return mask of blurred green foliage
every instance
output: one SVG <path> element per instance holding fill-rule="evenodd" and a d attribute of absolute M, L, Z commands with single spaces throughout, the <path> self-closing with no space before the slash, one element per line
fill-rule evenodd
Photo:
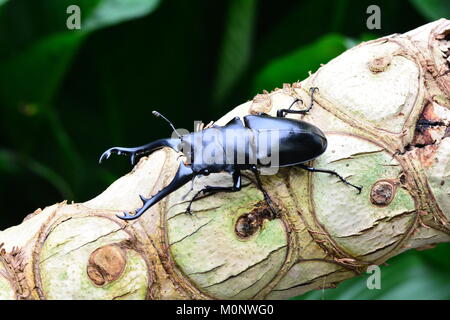
<path fill-rule="evenodd" d="M 20 223 L 25 216 L 36 209 L 62 200 L 85 201 L 97 195 L 113 181 L 130 169 L 128 160 L 117 156 L 100 167 L 97 163 L 99 155 L 107 148 L 114 145 L 133 146 L 170 134 L 166 124 L 152 117 L 151 110 L 158 109 L 180 127 L 191 129 L 194 119 L 209 122 L 265 89 L 270 90 L 285 83 L 304 79 L 309 73 L 358 42 L 394 33 L 403 33 L 440 17 L 450 18 L 450 6 L 447 0 L 376 1 L 322 0 L 284 1 L 280 3 L 266 0 L 195 1 L 142 0 L 0 0 L 0 199 L 2 208 L 0 229 Z M 383 277 L 382 290 L 368 290 L 365 286 L 366 276 L 346 281 L 337 289 L 312 292 L 301 297 L 312 299 L 383 299 L 450 298 L 450 245 L 444 244 L 433 250 L 408 252 L 393 259 L 389 266 L 382 267 Z M 366 25 L 366 8 L 373 3 L 381 7 L 382 30 L 367 30 Z M 81 30 L 67 30 L 67 7 L 73 3 L 81 8 Z"/>
<path fill-rule="evenodd" d="M 391 259 L 384 265 L 380 265 L 380 277 L 381 275 L 380 289 L 375 289 L 369 290 L 367 286 L 367 282 L 371 283 L 369 278 L 374 273 L 366 273 L 362 274 L 358 277 L 350 279 L 339 284 L 337 288 L 333 289 L 317 290 L 309 292 L 293 299 L 322 300 L 320 299 L 359 300 L 377 299 L 390 300 L 407 299 L 422 300 L 443 299 L 450 300 L 450 243 L 439 244 L 435 249 L 424 251 L 409 251 Z"/>

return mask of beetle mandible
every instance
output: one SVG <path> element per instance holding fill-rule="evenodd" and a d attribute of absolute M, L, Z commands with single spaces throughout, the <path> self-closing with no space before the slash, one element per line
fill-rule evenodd
<path fill-rule="evenodd" d="M 136 163 L 136 157 L 147 155 L 158 149 L 165 147 L 171 148 L 177 152 L 182 152 L 188 161 L 180 161 L 178 169 L 172 181 L 164 188 L 152 197 L 148 199 L 140 195 L 143 205 L 132 214 L 125 212 L 123 216 L 118 215 L 120 219 L 129 220 L 136 219 L 152 206 L 199 175 L 208 175 L 212 173 L 227 172 L 232 175 L 233 185 L 229 187 L 221 186 L 207 186 L 195 194 L 189 203 L 186 212 L 190 213 L 192 202 L 201 194 L 207 194 L 219 192 L 235 192 L 241 190 L 241 172 L 248 169 L 254 173 L 257 185 L 272 210 L 272 203 L 269 196 L 262 186 L 259 174 L 259 167 L 270 167 L 273 163 L 267 161 L 273 151 L 277 148 L 278 162 L 277 167 L 298 166 L 308 171 L 333 174 L 346 184 L 356 188 L 360 194 L 362 187 L 353 185 L 336 172 L 331 170 L 314 168 L 303 164 L 316 158 L 325 152 L 327 145 L 327 140 L 323 132 L 317 127 L 305 121 L 284 118 L 288 114 L 306 114 L 313 107 L 314 93 L 318 88 L 312 87 L 310 91 L 310 105 L 304 110 L 291 110 L 292 106 L 297 103 L 303 103 L 301 99 L 296 98 L 288 108 L 278 110 L 276 118 L 264 113 L 245 116 L 242 123 L 240 118 L 236 117 L 223 126 L 214 125 L 201 131 L 183 135 L 179 134 L 171 122 L 158 112 L 153 111 L 154 115 L 167 121 L 178 137 L 172 138 L 160 139 L 142 146 L 131 148 L 113 147 L 104 152 L 100 158 L 99 162 L 109 158 L 112 153 L 130 156 L 132 165 Z M 262 151 L 258 149 L 258 142 L 263 135 L 269 141 L 263 141 L 268 146 L 267 150 Z M 208 148 L 215 151 L 205 157 L 204 152 Z M 271 141 L 272 133 L 277 133 L 277 141 Z M 230 135 L 239 139 L 230 139 Z"/>

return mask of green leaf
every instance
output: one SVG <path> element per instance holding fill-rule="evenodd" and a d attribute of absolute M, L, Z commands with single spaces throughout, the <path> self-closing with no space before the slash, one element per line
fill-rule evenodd
<path fill-rule="evenodd" d="M 82 42 L 91 31 L 117 23 L 146 15 L 156 8 L 159 0 L 104 0 L 87 2 L 82 0 L 79 4 L 82 18 L 81 30 L 69 30 L 49 35 L 41 39 L 20 53 L 0 64 L 0 69 L 2 70 L 1 83 L 3 94 L 13 105 L 20 100 L 44 105 L 48 104 L 55 92 L 74 56 Z M 52 6 L 63 12 L 62 16 L 66 16 L 59 2 L 55 0 L 50 2 Z M 61 24 L 62 21 L 56 20 L 55 24 Z M 92 8 L 94 3 L 98 3 L 96 7 Z M 26 79 L 22 76 L 26 74 Z"/>
<path fill-rule="evenodd" d="M 311 44 L 300 48 L 285 56 L 275 60 L 262 69 L 255 79 L 253 87 L 255 93 L 260 92 L 264 89 L 271 89 L 276 87 L 280 87 L 283 83 L 291 83 L 307 77 L 309 71 L 315 71 L 322 63 L 324 64 L 346 50 L 346 38 L 340 35 L 334 34 L 328 34 Z"/>
<path fill-rule="evenodd" d="M 19 170 L 19 167 L 17 163 L 14 155 L 10 152 L 9 151 L 0 149 L 0 173 L 4 174 L 6 173 L 10 174 L 15 173 Z"/>
<path fill-rule="evenodd" d="M 18 102 L 27 103 L 34 103 L 38 104 L 40 108 L 44 107 L 51 99 L 78 47 L 85 34 L 78 32 L 66 32 L 52 35 L 45 38 L 15 57 L 2 63 L 0 67 L 2 71 L 0 75 L 0 91 L 2 100 L 6 102 L 8 107 L 12 108 L 16 108 Z"/>
<path fill-rule="evenodd" d="M 373 40 L 378 38 L 375 34 L 367 33 L 363 33 L 357 38 L 347 37 L 345 42 L 347 50 L 357 45 L 358 45 L 362 42 Z"/>
<path fill-rule="evenodd" d="M 69 137 L 54 111 L 50 107 L 51 101 L 81 41 L 84 37 L 84 33 L 74 32 L 76 33 L 61 33 L 50 36 L 40 41 L 34 46 L 0 66 L 0 98 L 4 105 L 5 120 L 13 118 L 20 119 L 21 115 L 16 112 L 25 106 L 33 105 L 33 114 L 39 114 L 45 119 L 51 132 L 69 160 L 69 165 L 77 168 L 81 164 L 80 159 Z M 1 124 L 13 135 L 21 136 L 27 128 L 16 126 L 7 122 Z M 28 142 L 33 140 L 34 136 L 30 135 L 26 138 Z"/>
<path fill-rule="evenodd" d="M 53 170 L 39 162 L 29 158 L 25 159 L 18 157 L 17 154 L 11 151 L 3 149 L 0 149 L 0 174 L 12 174 L 16 173 L 20 170 L 27 169 L 41 178 L 52 185 L 65 199 L 73 199 L 73 192 L 65 179 Z"/>
<path fill-rule="evenodd" d="M 82 29 L 93 30 L 113 25 L 128 20 L 134 19 L 145 16 L 156 9 L 160 1 L 158 0 L 103 0 L 83 23 L 82 25 Z"/>
<path fill-rule="evenodd" d="M 415 7 L 423 16 L 431 21 L 433 21 L 441 18 L 445 18 L 450 19 L 450 2 L 447 0 L 411 0 L 411 2 Z"/>
<path fill-rule="evenodd" d="M 293 299 L 307 299 L 320 300 L 324 299 L 339 300 L 366 300 L 370 299 L 387 300 L 407 299 L 411 300 L 424 299 L 450 299 L 450 279 L 447 268 L 439 268 L 427 262 L 427 260 L 421 257 L 423 252 L 409 251 L 389 260 L 387 265 L 380 266 L 381 274 L 381 289 L 368 289 L 367 284 L 367 280 L 372 274 L 363 274 L 359 277 L 347 280 L 334 289 L 318 290 L 307 293 Z M 447 246 L 445 255 L 450 254 Z M 434 250 L 427 250 L 431 252 Z"/>
<path fill-rule="evenodd" d="M 83 172 L 83 163 L 80 155 L 76 150 L 75 145 L 65 127 L 60 120 L 60 116 L 52 106 L 55 95 L 62 83 L 65 75 L 71 64 L 75 55 L 86 38 L 94 30 L 146 15 L 156 8 L 159 0 L 130 0 L 125 2 L 116 0 L 84 0 L 76 2 L 81 12 L 81 30 L 67 30 L 65 21 L 69 16 L 66 12 L 67 7 L 73 1 L 65 0 L 49 0 L 43 5 L 38 6 L 33 2 L 29 3 L 20 1 L 13 6 L 8 6 L 3 15 L 11 14 L 17 18 L 13 20 L 1 21 L 13 29 L 22 27 L 20 18 L 24 19 L 27 31 L 33 41 L 25 45 L 21 43 L 8 54 L 9 58 L 0 62 L 0 103 L 3 107 L 0 111 L 0 120 L 2 131 L 16 143 L 15 148 L 29 154 L 39 152 L 43 137 L 47 138 L 44 133 L 40 136 L 36 134 L 37 130 L 50 132 L 52 141 L 45 141 L 46 146 L 56 142 L 57 146 L 52 148 L 57 152 L 53 157 L 64 157 L 66 167 L 73 167 L 73 184 L 81 178 L 79 172 Z M 33 16 L 32 24 L 26 19 L 30 14 L 28 10 L 35 8 L 44 16 L 45 23 Z M 0 37 L 3 43 L 15 42 L 15 34 L 3 33 Z M 46 173 L 36 165 L 35 169 L 42 173 Z"/>
<path fill-rule="evenodd" d="M 450 243 L 441 243 L 436 248 L 429 250 L 425 250 L 420 253 L 420 258 L 426 263 L 441 269 L 446 270 L 450 270 Z"/>
<path fill-rule="evenodd" d="M 285 14 L 278 20 L 271 17 L 278 17 L 276 12 L 280 9 L 272 6 L 264 8 L 270 12 L 267 19 L 269 25 L 264 27 L 264 33 L 257 48 L 257 54 L 255 57 L 257 64 L 275 60 L 280 56 L 285 55 L 301 46 L 315 41 L 326 33 L 343 33 L 342 26 L 348 26 L 353 24 L 355 12 L 360 3 L 354 3 L 348 8 L 348 4 L 346 0 L 335 1 L 331 2 L 327 0 L 306 0 L 302 1 L 294 1 L 288 6 Z"/>
<path fill-rule="evenodd" d="M 245 71 L 248 66 L 251 54 L 253 33 L 255 21 L 256 0 L 233 0 L 229 2 L 229 9 L 226 20 L 226 28 L 220 53 L 219 60 L 216 83 L 212 98 L 214 103 L 218 105 L 222 103 L 224 99 Z"/>

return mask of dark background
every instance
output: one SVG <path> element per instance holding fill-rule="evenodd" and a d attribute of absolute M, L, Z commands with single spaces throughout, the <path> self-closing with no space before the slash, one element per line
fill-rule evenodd
<path fill-rule="evenodd" d="M 129 161 L 123 157 L 114 157 L 100 166 L 97 161 L 101 153 L 111 146 L 136 146 L 169 135 L 171 131 L 164 122 L 153 117 L 150 112 L 155 109 L 163 113 L 179 127 L 192 130 L 193 120 L 208 122 L 219 117 L 237 105 L 253 98 L 254 94 L 306 78 L 310 69 L 313 73 L 318 67 L 359 42 L 394 33 L 402 33 L 439 18 L 450 18 L 450 2 L 445 0 L 383 1 L 331 1 L 317 0 L 295 1 L 240 0 L 222 1 L 94 0 L 75 1 L 59 0 L 0 0 L 0 206 L 0 229 L 19 224 L 27 213 L 63 200 L 83 202 L 97 195 L 116 179 L 130 170 Z M 435 249 L 422 252 L 412 251 L 390 260 L 390 267 L 383 267 L 383 290 L 368 290 L 365 285 L 367 275 L 345 282 L 338 289 L 312 292 L 301 298 L 387 299 L 450 298 L 450 246 L 444 243 Z M 66 7 L 75 3 L 81 7 L 81 30 L 68 30 Z M 368 30 L 366 9 L 371 3 L 381 7 L 381 30 Z"/>

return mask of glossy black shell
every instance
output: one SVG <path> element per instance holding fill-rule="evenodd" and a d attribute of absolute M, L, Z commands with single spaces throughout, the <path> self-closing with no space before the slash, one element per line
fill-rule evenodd
<path fill-rule="evenodd" d="M 250 128 L 258 134 L 268 131 L 277 131 L 279 136 L 279 167 L 290 166 L 303 163 L 311 160 L 319 156 L 324 153 L 327 147 L 327 140 L 323 132 L 317 127 L 309 123 L 304 121 L 285 118 L 278 118 L 265 115 L 249 116 L 244 117 L 245 127 Z M 270 139 L 272 142 L 276 139 Z M 259 155 L 260 159 L 263 156 Z"/>
<path fill-rule="evenodd" d="M 217 126 L 187 135 L 183 137 L 183 144 L 190 146 L 184 149 L 185 155 L 189 155 L 194 172 L 209 172 L 232 171 L 236 169 L 249 169 L 253 165 L 264 167 L 281 167 L 299 164 L 309 161 L 321 155 L 326 150 L 327 141 L 323 132 L 315 126 L 307 122 L 285 118 L 277 118 L 266 115 L 244 116 L 243 123 L 240 118 L 235 118 L 222 127 Z"/>

